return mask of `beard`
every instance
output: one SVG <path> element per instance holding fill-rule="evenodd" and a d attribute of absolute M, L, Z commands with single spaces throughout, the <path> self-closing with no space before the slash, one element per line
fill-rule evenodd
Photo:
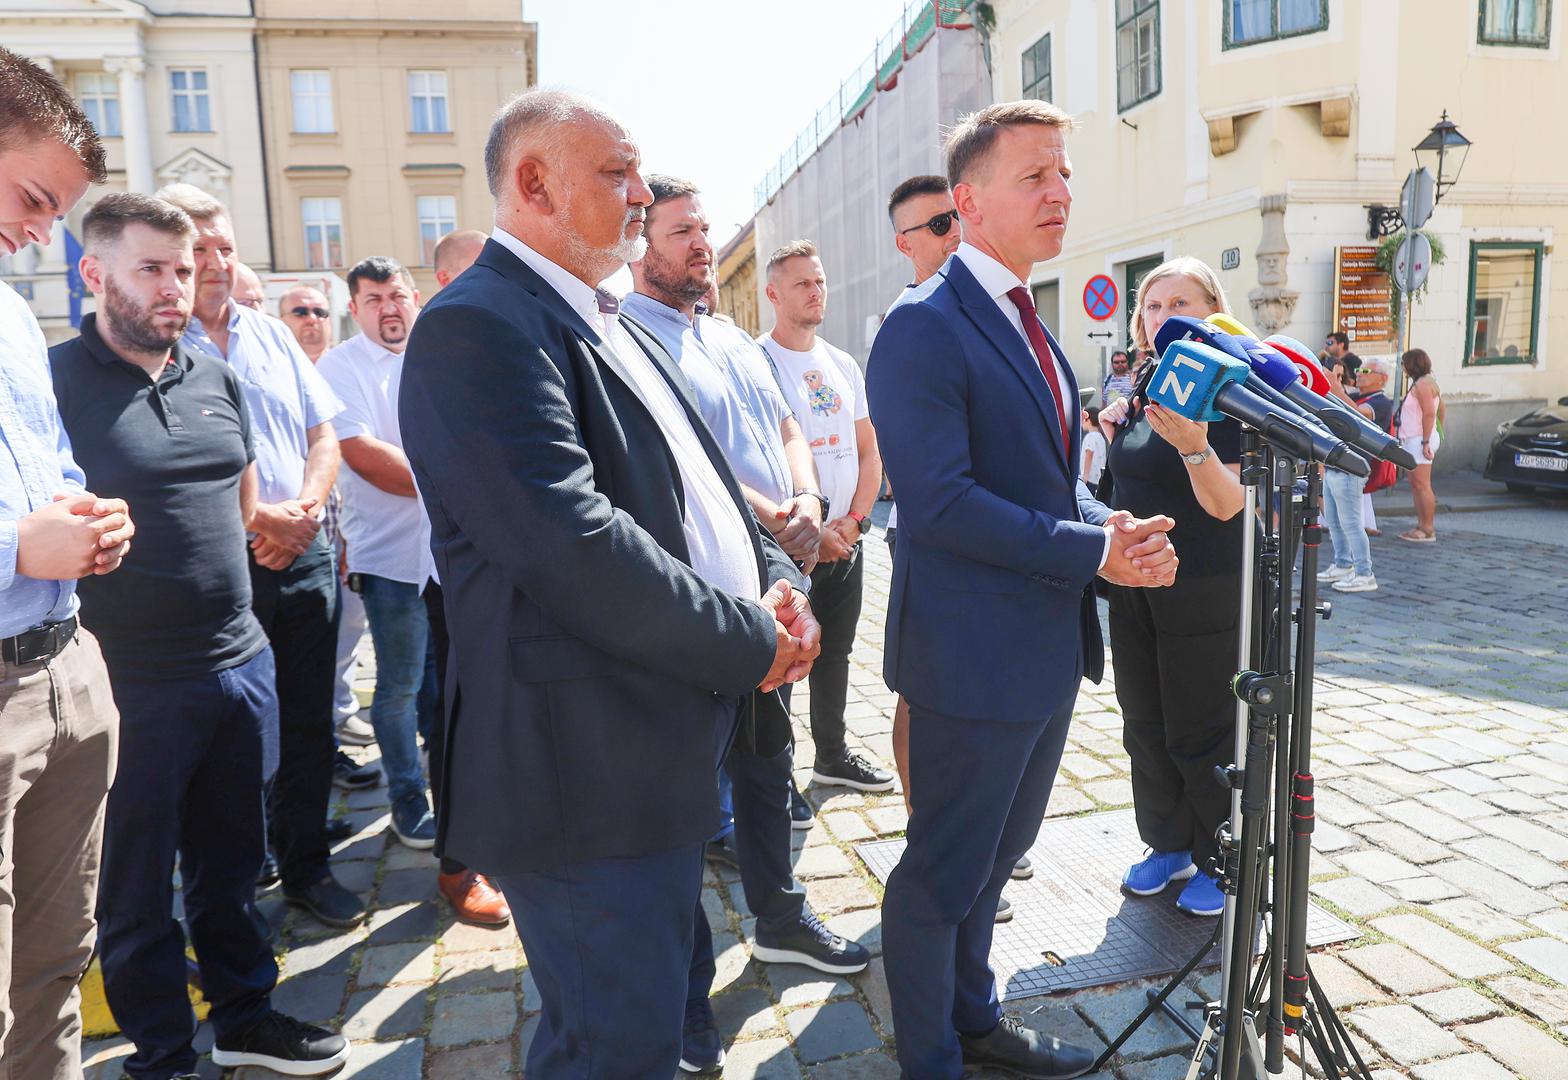
<path fill-rule="evenodd" d="M 632 238 L 626 237 L 626 230 L 633 221 L 644 221 L 645 214 L 644 208 L 628 205 L 616 243 L 605 247 L 595 247 L 569 227 L 574 191 L 570 185 L 565 185 L 559 219 L 563 232 L 563 239 L 571 259 L 580 266 L 594 268 L 601 280 L 613 273 L 622 265 L 643 259 L 647 251 L 647 240 L 642 234 Z"/>
<path fill-rule="evenodd" d="M 160 326 L 152 310 L 141 306 L 128 294 L 120 290 L 112 277 L 106 277 L 103 304 L 103 314 L 112 327 L 113 334 L 124 344 L 140 352 L 153 353 L 167 351 L 178 342 L 188 325 L 190 317 L 189 311 L 184 313 L 176 326 Z"/>
<path fill-rule="evenodd" d="M 711 277 L 711 263 L 703 280 L 695 280 L 686 266 L 666 259 L 650 248 L 642 258 L 643 272 L 649 284 L 665 296 L 677 301 L 676 307 L 684 307 L 704 299 L 713 283 Z"/>
<path fill-rule="evenodd" d="M 378 322 L 377 329 L 381 342 L 387 345 L 394 345 L 402 343 L 406 339 L 408 332 L 408 321 L 399 317 L 395 319 L 383 319 Z"/>

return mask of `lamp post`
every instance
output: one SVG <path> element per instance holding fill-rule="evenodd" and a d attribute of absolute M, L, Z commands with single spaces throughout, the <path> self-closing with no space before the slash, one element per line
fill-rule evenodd
<path fill-rule="evenodd" d="M 1457 181 L 1472 144 L 1449 118 L 1445 109 L 1439 121 L 1413 149 L 1418 168 L 1428 167 L 1436 177 L 1434 204 L 1438 202 Z M 1380 204 L 1368 205 L 1368 240 L 1376 240 L 1395 233 L 1406 226 L 1399 207 Z M 1452 177 L 1446 174 L 1451 163 L 1453 167 Z M 1457 163 L 1452 162 L 1457 155 Z"/>

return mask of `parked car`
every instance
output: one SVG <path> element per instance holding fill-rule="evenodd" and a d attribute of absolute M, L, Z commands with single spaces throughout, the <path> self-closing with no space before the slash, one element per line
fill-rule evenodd
<path fill-rule="evenodd" d="M 1510 491 L 1526 492 L 1538 488 L 1568 491 L 1568 397 L 1562 397 L 1554 405 L 1541 408 L 1499 425 L 1489 453 L 1484 472 L 1486 478 L 1504 483 Z"/>

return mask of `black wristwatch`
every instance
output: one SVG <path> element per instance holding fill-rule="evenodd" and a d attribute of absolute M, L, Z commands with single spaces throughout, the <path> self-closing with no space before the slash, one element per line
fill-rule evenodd
<path fill-rule="evenodd" d="M 794 496 L 810 495 L 819 501 L 822 511 L 822 520 L 825 521 L 829 519 L 830 504 L 828 498 L 821 492 L 813 489 L 805 488 L 795 490 Z"/>
<path fill-rule="evenodd" d="M 852 520 L 856 522 L 860 535 L 863 536 L 869 533 L 871 528 L 871 521 L 869 515 L 862 515 L 852 511 L 847 516 Z"/>

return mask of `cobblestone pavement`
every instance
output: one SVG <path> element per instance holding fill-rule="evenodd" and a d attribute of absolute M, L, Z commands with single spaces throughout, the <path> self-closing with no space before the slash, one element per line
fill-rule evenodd
<path fill-rule="evenodd" d="M 1437 545 L 1402 545 L 1389 530 L 1374 545 L 1379 593 L 1334 597 L 1334 616 L 1321 627 L 1315 728 L 1320 815 L 1311 889 L 1315 898 L 1362 929 L 1359 941 L 1314 955 L 1315 970 L 1383 1080 L 1485 1080 L 1510 1076 L 1555 1080 L 1568 1077 L 1568 671 L 1563 655 L 1568 608 L 1562 549 L 1512 538 L 1505 524 L 1495 536 L 1452 528 Z M 434 861 L 389 839 L 383 788 L 338 801 L 359 832 L 336 853 L 336 873 L 374 909 L 369 924 L 349 934 L 330 931 L 267 894 L 261 908 L 276 928 L 283 977 L 275 1002 L 297 1015 L 339 1026 L 356 1044 L 344 1077 L 472 1079 L 517 1075 L 539 1004 L 514 933 L 457 925 L 436 897 Z M 710 871 L 706 896 L 719 956 L 714 1004 L 729 1047 L 729 1080 L 895 1078 L 888 996 L 881 960 L 848 980 L 748 960 L 750 921 L 735 874 Z M 836 930 L 880 952 L 879 888 L 852 853 L 853 842 L 900 833 L 906 821 L 900 798 L 809 787 L 820 818 L 809 834 L 796 833 L 799 874 L 814 906 Z M 1114 689 L 1085 686 L 1049 815 L 1071 815 L 1127 805 L 1131 797 Z M 868 752 L 889 763 L 892 697 L 879 678 L 888 568 L 885 545 L 871 541 L 867 604 L 852 676 L 848 726 Z M 1031 1025 L 1101 1046 L 1142 1006 L 1142 983 L 1010 1004 Z M 1186 1041 L 1177 1027 L 1162 1019 L 1145 1027 L 1101 1078 L 1167 1080 L 1184 1074 Z M 91 1043 L 89 1078 L 118 1076 L 122 1040 Z M 808 778 L 811 752 L 804 729 L 797 760 Z"/>

